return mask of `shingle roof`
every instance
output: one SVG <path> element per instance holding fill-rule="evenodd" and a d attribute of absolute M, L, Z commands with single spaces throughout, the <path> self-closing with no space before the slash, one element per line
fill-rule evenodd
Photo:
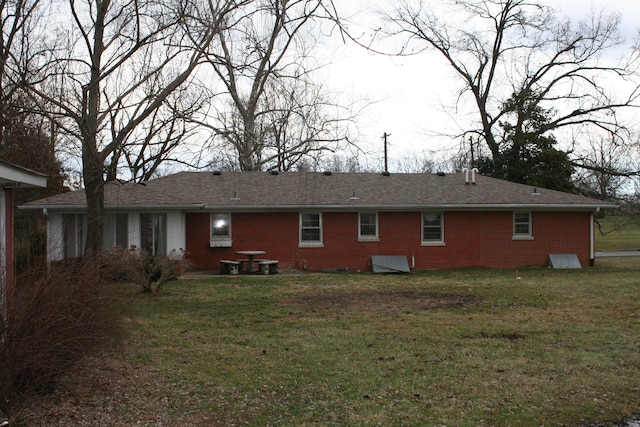
<path fill-rule="evenodd" d="M 202 208 L 239 211 L 246 210 L 327 209 L 386 209 L 391 210 L 441 208 L 472 209 L 512 209 L 516 208 L 592 210 L 616 206 L 610 203 L 577 195 L 528 186 L 477 175 L 474 184 L 465 182 L 465 175 L 460 173 L 442 175 L 432 174 L 405 174 L 353 173 L 289 172 L 274 174 L 266 172 L 223 172 L 219 174 L 208 172 L 182 172 L 138 184 L 108 183 L 105 189 L 105 209 L 123 208 L 196 209 Z M 51 209 L 80 208 L 85 205 L 84 191 L 78 191 L 59 195 L 26 204 L 25 208 L 47 208 Z"/>

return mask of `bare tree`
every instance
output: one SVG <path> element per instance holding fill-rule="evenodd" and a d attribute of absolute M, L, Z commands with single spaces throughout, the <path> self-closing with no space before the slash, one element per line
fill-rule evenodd
<path fill-rule="evenodd" d="M 54 149 L 54 130 L 32 111 L 32 104 L 23 91 L 24 82 L 32 72 L 31 57 L 36 54 L 41 40 L 46 37 L 42 22 L 47 19 L 48 4 L 39 0 L 0 1 L 1 30 L 0 35 L 0 158 L 45 173 L 49 176 L 49 188 L 26 193 L 28 197 L 53 195 L 62 191 L 62 182 L 65 178 L 61 164 L 56 159 Z"/>
<path fill-rule="evenodd" d="M 3 129 L 0 133 L 0 138 L 4 138 L 6 129 L 13 127 L 16 119 L 21 120 L 22 112 L 27 109 L 25 103 L 25 97 L 20 93 L 23 83 L 32 70 L 31 58 L 36 52 L 38 41 L 45 37 L 42 26 L 39 25 L 47 13 L 45 5 L 39 0 L 24 0 L 20 1 L 0 1 L 0 22 L 1 26 L 0 41 L 0 125 Z"/>
<path fill-rule="evenodd" d="M 208 63 L 225 88 L 221 93 L 215 93 L 218 111 L 202 120 L 201 124 L 208 127 L 216 138 L 236 151 L 240 170 L 258 170 L 266 167 L 287 170 L 291 168 L 304 156 L 314 152 L 335 150 L 339 143 L 348 139 L 347 125 L 355 115 L 350 106 L 342 107 L 329 100 L 321 85 L 313 82 L 314 65 L 310 54 L 309 29 L 322 20 L 334 20 L 335 16 L 332 0 L 257 0 L 228 18 L 235 22 L 219 33 L 207 56 Z"/>
<path fill-rule="evenodd" d="M 589 20 L 573 26 L 571 22 L 559 20 L 554 11 L 534 0 L 467 0 L 449 1 L 442 9 L 435 11 L 421 1 L 402 0 L 387 18 L 391 35 L 400 36 L 408 40 L 402 53 L 415 53 L 428 49 L 437 52 L 451 68 L 462 83 L 457 102 L 471 101 L 477 114 L 476 126 L 465 132 L 481 139 L 494 159 L 501 157 L 508 136 L 523 135 L 549 140 L 549 133 L 579 127 L 614 135 L 623 141 L 629 137 L 629 130 L 620 119 L 620 112 L 638 105 L 640 94 L 637 78 L 637 49 L 621 64 L 608 59 L 624 46 L 618 34 L 619 16 L 592 13 Z M 538 120 L 534 134 L 527 127 L 531 112 L 545 112 L 545 120 Z M 615 91 L 622 86 L 627 91 L 619 96 Z M 509 99 L 526 101 L 513 104 Z"/>
<path fill-rule="evenodd" d="M 263 137 L 261 154 L 259 163 L 267 168 L 285 171 L 293 169 L 302 159 L 325 153 L 335 153 L 343 149 L 343 141 L 358 151 L 357 147 L 352 145 L 349 132 L 357 116 L 368 104 L 364 102 L 356 102 L 341 105 L 329 98 L 337 98 L 337 95 L 330 94 L 322 85 L 306 80 L 292 79 L 272 81 L 262 100 L 261 121 L 265 123 L 265 133 Z"/>
<path fill-rule="evenodd" d="M 124 168 L 128 173 L 130 179 L 138 182 L 148 180 L 157 175 L 159 167 L 168 163 L 175 165 L 191 166 L 192 155 L 187 148 L 189 139 L 197 133 L 197 125 L 190 119 L 203 106 L 203 98 L 197 95 L 194 87 L 183 87 L 168 96 L 163 105 L 152 113 L 147 120 L 143 121 L 129 139 L 115 149 L 107 167 L 107 180 L 115 180 L 118 175 L 118 170 Z"/>
<path fill-rule="evenodd" d="M 583 167 L 577 175 L 576 180 L 578 185 L 582 192 L 590 196 L 605 199 L 618 198 L 624 191 L 624 187 L 627 182 L 626 177 L 638 174 L 632 165 L 633 151 L 638 148 L 625 143 L 614 137 L 609 138 L 599 138 L 592 140 L 578 152 L 574 153 L 577 160 Z"/>
<path fill-rule="evenodd" d="M 42 65 L 40 84 L 29 86 L 32 96 L 41 103 L 41 109 L 54 119 L 72 141 L 77 141 L 81 148 L 83 180 L 87 198 L 88 220 L 86 254 L 95 253 L 101 249 L 105 179 L 115 177 L 117 167 L 127 149 L 137 150 L 140 157 L 147 156 L 149 144 L 144 142 L 154 140 L 159 128 L 176 135 L 166 127 L 175 125 L 163 113 L 173 94 L 186 83 L 200 62 L 202 55 L 229 13 L 241 2 L 230 0 L 212 0 L 208 2 L 213 12 L 209 25 L 204 30 L 199 23 L 200 5 L 189 1 L 83 0 L 69 0 L 67 7 L 71 22 L 61 21 L 60 36 L 39 59 Z M 126 156 L 128 161 L 135 165 L 136 152 L 129 151 Z M 176 144 L 169 143 L 160 150 L 168 150 Z M 146 136 L 139 130 L 146 126 Z"/>
<path fill-rule="evenodd" d="M 412 153 L 405 155 L 397 161 L 395 169 L 402 173 L 432 173 L 440 171 L 444 170 L 438 167 L 437 162 L 433 160 L 433 153 L 431 153 L 431 157 L 428 152 L 423 152 L 422 154 Z"/>
<path fill-rule="evenodd" d="M 32 40 L 44 37 L 42 30 L 38 25 L 46 11 L 40 0 L 24 0 L 20 1 L 0 1 L 1 34 L 0 45 L 0 98 L 4 103 L 12 98 L 13 94 L 19 89 L 24 77 L 28 72 L 27 67 L 31 55 L 35 53 L 32 49 Z"/>

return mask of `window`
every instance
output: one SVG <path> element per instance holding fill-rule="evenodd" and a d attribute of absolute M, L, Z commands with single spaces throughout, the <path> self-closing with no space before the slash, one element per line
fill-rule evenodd
<path fill-rule="evenodd" d="M 531 212 L 514 212 L 513 219 L 513 234 L 514 238 L 532 238 L 531 217 Z"/>
<path fill-rule="evenodd" d="M 360 213 L 359 216 L 359 236 L 358 236 L 360 240 L 378 240 L 378 217 L 377 213 Z"/>
<path fill-rule="evenodd" d="M 443 232 L 443 212 L 423 212 L 423 222 L 422 241 L 427 244 L 440 243 L 444 243 Z"/>
<path fill-rule="evenodd" d="M 123 213 L 121 214 L 116 214 L 105 217 L 103 239 L 103 248 L 108 250 L 118 246 L 124 248 L 128 248 L 129 245 L 128 240 L 128 214 Z"/>
<path fill-rule="evenodd" d="M 211 225 L 210 226 L 210 247 L 231 247 L 232 243 L 231 238 L 231 213 L 212 213 L 210 216 Z"/>
<path fill-rule="evenodd" d="M 82 256 L 84 251 L 85 233 L 84 220 L 85 216 L 81 214 L 63 214 L 64 240 L 63 244 L 64 248 L 64 258 L 72 258 Z"/>
<path fill-rule="evenodd" d="M 322 215 L 319 213 L 300 213 L 300 245 L 317 246 L 322 245 Z"/>
<path fill-rule="evenodd" d="M 141 228 L 141 249 L 145 250 L 153 255 L 166 255 L 166 214 L 140 214 Z"/>

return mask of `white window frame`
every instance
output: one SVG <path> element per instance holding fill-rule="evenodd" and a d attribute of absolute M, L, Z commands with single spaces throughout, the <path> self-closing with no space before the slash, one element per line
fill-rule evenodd
<path fill-rule="evenodd" d="M 128 213 L 114 213 L 106 216 L 103 228 L 104 229 L 103 240 L 103 249 L 109 250 L 119 246 L 126 249 L 130 246 L 129 222 Z M 118 227 L 119 223 L 118 219 L 122 220 L 124 218 L 124 230 L 122 230 Z M 126 241 L 121 244 L 118 244 L 118 237 L 124 237 Z M 120 225 L 123 225 L 121 222 Z"/>
<path fill-rule="evenodd" d="M 299 215 L 299 247 L 323 247 L 323 216 L 321 212 L 301 212 Z M 319 240 L 303 240 L 304 229 L 306 228 L 311 229 L 311 227 L 307 227 L 303 228 L 303 217 L 306 215 L 317 215 L 319 224 L 317 228 L 319 231 Z M 315 227 L 312 228 L 315 229 Z"/>
<path fill-rule="evenodd" d="M 232 214 L 228 212 L 211 212 L 210 215 L 210 235 L 209 237 L 210 247 L 232 247 Z M 228 231 L 227 235 L 214 235 L 214 231 L 216 228 L 216 222 L 222 220 L 226 220 L 228 223 Z"/>
<path fill-rule="evenodd" d="M 379 216 L 377 212 L 358 212 L 358 241 L 379 241 Z M 374 215 L 374 222 L 373 226 L 375 227 L 375 234 L 362 234 L 362 225 L 363 227 L 362 218 L 363 215 Z M 371 225 L 370 223 L 365 225 Z"/>
<path fill-rule="evenodd" d="M 442 246 L 445 244 L 444 227 L 444 211 L 423 211 L 421 217 L 421 236 L 422 246 Z M 439 215 L 440 221 L 439 230 L 440 228 L 440 239 L 425 239 L 424 233 L 425 227 L 425 217 L 428 215 L 432 215 L 435 214 Z"/>
<path fill-rule="evenodd" d="M 74 258 L 83 256 L 86 243 L 86 214 L 67 213 L 62 215 L 63 229 L 63 258 Z M 73 242 L 69 242 L 69 237 L 73 237 Z"/>
<path fill-rule="evenodd" d="M 513 211 L 513 240 L 529 240 L 533 239 L 532 228 L 532 215 L 531 211 Z M 519 226 L 524 226 L 522 225 L 527 225 L 527 232 L 518 231 Z M 523 215 L 528 216 L 526 221 L 521 220 Z M 517 217 L 520 216 L 520 218 Z"/>
<path fill-rule="evenodd" d="M 145 228 L 142 220 L 148 215 L 152 221 L 152 230 L 151 228 L 152 235 L 151 255 L 164 256 L 168 255 L 168 237 L 167 214 L 163 212 L 162 213 L 157 212 L 141 213 L 139 218 L 140 226 L 140 250 L 146 250 L 142 241 Z"/>

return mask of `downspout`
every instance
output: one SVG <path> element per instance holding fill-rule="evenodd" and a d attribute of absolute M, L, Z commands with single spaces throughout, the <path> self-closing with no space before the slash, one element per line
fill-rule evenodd
<path fill-rule="evenodd" d="M 12 295 L 15 278 L 15 266 L 14 243 L 14 196 L 13 189 L 5 188 L 5 237 L 5 252 L 6 256 L 5 263 L 5 273 L 7 300 L 7 305 L 10 296 Z"/>
<path fill-rule="evenodd" d="M 595 211 L 590 214 L 590 259 L 589 263 L 592 268 L 595 264 L 595 227 L 594 229 L 595 214 L 599 212 L 600 208 L 598 207 Z"/>
<path fill-rule="evenodd" d="M 0 238 L 3 240 L 0 240 L 0 319 L 6 319 L 8 310 L 7 306 L 8 294 L 8 288 L 6 284 L 6 267 L 5 269 L 6 261 L 5 255 L 6 247 L 6 232 L 3 224 L 6 223 L 6 218 L 2 215 L 2 211 L 6 213 L 5 192 L 4 186 L 0 185 Z M 4 343 L 7 327 L 3 328 L 0 328 L 0 344 Z"/>
<path fill-rule="evenodd" d="M 4 187 L 0 187 L 0 203 L 2 206 L 0 209 L 4 209 L 4 215 L 0 218 L 4 223 L 0 228 L 3 234 L 1 237 L 3 241 L 0 245 L 2 249 L 0 264 L 3 268 L 0 272 L 0 317 L 4 317 L 6 321 L 10 307 L 14 284 L 13 255 L 13 196 L 12 189 Z M 0 343 L 4 342 L 5 336 L 0 330 Z"/>

